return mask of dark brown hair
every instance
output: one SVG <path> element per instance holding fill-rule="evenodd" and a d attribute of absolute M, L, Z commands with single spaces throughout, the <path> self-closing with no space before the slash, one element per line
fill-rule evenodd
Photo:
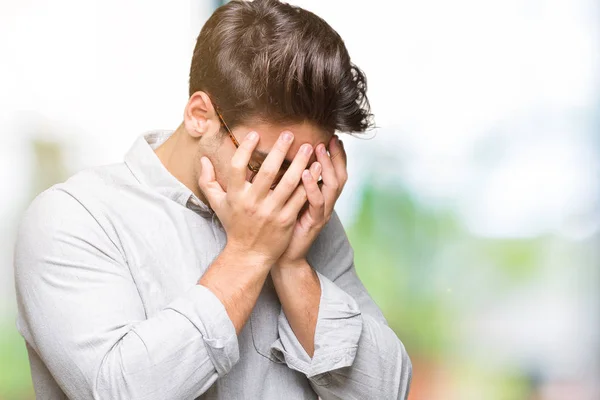
<path fill-rule="evenodd" d="M 372 126 L 372 116 L 366 94 L 366 78 L 363 72 L 351 62 L 343 40 L 324 20 L 309 11 L 274 0 L 256 0 L 252 2 L 234 0 L 216 10 L 205 24 L 198 36 L 191 63 L 189 92 L 190 96 L 197 91 L 206 91 L 231 128 L 253 119 L 273 123 L 291 123 L 310 122 L 330 132 L 363 132 Z"/>

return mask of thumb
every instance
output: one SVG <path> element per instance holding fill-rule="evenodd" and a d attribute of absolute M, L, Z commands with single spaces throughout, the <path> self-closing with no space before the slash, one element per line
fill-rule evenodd
<path fill-rule="evenodd" d="M 225 193 L 219 183 L 217 182 L 213 165 L 207 157 L 203 156 L 200 161 L 201 163 L 201 173 L 198 181 L 198 185 L 213 209 L 220 204 L 221 200 L 225 194 Z"/>

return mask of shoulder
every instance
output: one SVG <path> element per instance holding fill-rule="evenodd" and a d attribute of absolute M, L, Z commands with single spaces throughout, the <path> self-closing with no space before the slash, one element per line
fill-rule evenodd
<path fill-rule="evenodd" d="M 92 232 L 99 229 L 98 223 L 80 201 L 63 188 L 63 184 L 57 184 L 39 194 L 32 202 L 21 217 L 17 233 L 15 253 L 20 254 L 42 251 L 57 250 L 60 242 L 69 242 L 68 237 L 87 240 Z"/>
<path fill-rule="evenodd" d="M 62 189 L 76 197 L 81 196 L 93 196 L 99 199 L 113 193 L 121 192 L 125 189 L 139 184 L 125 163 L 120 163 L 90 168 L 81 171 L 77 173 L 60 185 Z"/>
<path fill-rule="evenodd" d="M 115 242 L 115 238 L 109 239 L 107 229 L 108 225 L 105 220 L 106 206 L 122 189 L 123 185 L 127 184 L 129 179 L 123 168 L 128 168 L 123 164 L 111 165 L 84 170 L 74 175 L 65 182 L 56 184 L 37 195 L 22 215 L 18 228 L 15 252 L 55 250 L 58 243 L 86 242 L 93 245 L 104 243 Z"/>
<path fill-rule="evenodd" d="M 19 231 L 24 231 L 35 230 L 43 232 L 50 230 L 54 227 L 58 228 L 66 220 L 75 218 L 80 215 L 85 214 L 85 210 L 81 203 L 65 189 L 65 184 L 61 183 L 53 186 L 36 196 L 22 216 Z"/>
<path fill-rule="evenodd" d="M 127 168 L 124 163 L 86 169 L 77 173 L 64 182 L 56 184 L 37 195 L 23 214 L 21 221 L 21 226 L 44 225 L 48 227 L 54 224 L 63 224 L 67 221 L 91 215 L 90 208 L 94 208 L 94 202 L 98 202 L 114 193 L 121 192 L 123 187 L 133 183 L 131 175 L 126 173 Z"/>

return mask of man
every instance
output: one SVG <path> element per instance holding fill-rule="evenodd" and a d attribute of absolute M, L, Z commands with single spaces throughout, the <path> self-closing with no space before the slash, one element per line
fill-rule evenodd
<path fill-rule="evenodd" d="M 138 138 L 123 163 L 86 170 L 38 195 L 23 217 L 16 246 L 15 274 L 19 311 L 17 325 L 27 344 L 36 395 L 43 399 L 355 399 L 394 399 L 407 397 L 412 365 L 402 345 L 356 275 L 352 250 L 333 207 L 347 179 L 345 150 L 334 132 L 362 132 L 371 125 L 364 75 L 352 64 L 339 34 L 313 13 L 272 0 L 232 1 L 215 12 L 200 32 L 191 64 L 189 97 L 182 124 L 173 132 L 152 132 Z"/>

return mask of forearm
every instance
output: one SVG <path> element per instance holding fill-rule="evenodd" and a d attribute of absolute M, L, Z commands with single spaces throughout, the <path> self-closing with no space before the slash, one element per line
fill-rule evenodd
<path fill-rule="evenodd" d="M 321 292 L 320 282 L 316 273 L 305 260 L 300 266 L 276 266 L 271 270 L 271 274 L 275 288 L 284 312 L 296 336 L 309 356 L 312 357 L 314 352 L 314 339 L 319 307 Z"/>
<path fill-rule="evenodd" d="M 74 398 L 115 399 L 132 400 L 136 399 L 161 400 L 183 398 L 196 398 L 209 389 L 218 378 L 225 375 L 239 359 L 239 352 L 237 340 L 231 323 L 228 327 L 219 320 L 209 321 L 214 316 L 208 316 L 208 311 L 200 323 L 195 315 L 184 316 L 181 312 L 196 307 L 213 307 L 210 313 L 217 313 L 213 304 L 184 304 L 183 300 L 178 302 L 177 310 L 167 309 L 136 325 L 112 347 L 103 359 L 97 374 L 90 374 L 88 378 L 95 388 L 92 396 L 83 393 L 83 385 L 63 375 L 63 384 L 75 386 L 70 393 Z M 226 344 L 221 348 L 211 346 L 218 341 Z"/>
<path fill-rule="evenodd" d="M 330 280 L 321 275 L 320 285 L 322 294 L 317 322 L 312 335 L 313 339 L 314 352 L 307 352 L 310 358 L 303 354 L 302 348 L 306 348 L 298 334 L 299 329 L 293 327 L 287 311 L 285 318 L 280 315 L 280 339 L 273 345 L 274 349 L 290 368 L 303 372 L 309 379 L 310 384 L 323 400 L 346 398 L 406 399 L 409 388 L 412 370 L 411 364 L 404 346 L 379 313 L 372 315 L 362 313 L 353 299 Z M 293 280 L 298 278 L 289 273 L 287 282 L 293 285 Z M 297 292 L 296 296 L 304 302 L 305 293 Z M 299 313 L 298 318 L 294 319 L 296 326 L 301 323 Z M 276 268 L 271 273 L 276 275 Z M 372 307 L 364 306 L 368 310 Z"/>
<path fill-rule="evenodd" d="M 215 260 L 197 283 L 206 287 L 214 293 L 224 306 L 238 334 L 239 334 L 250 315 L 260 293 L 271 266 L 267 258 L 258 254 L 237 251 L 231 246 L 227 245 L 223 251 Z"/>
<path fill-rule="evenodd" d="M 196 398 L 209 389 L 218 378 L 227 374 L 239 359 L 237 335 L 251 312 L 269 270 L 260 257 L 242 256 L 226 248 L 211 265 L 200 281 L 154 316 L 115 328 L 120 321 L 92 328 L 84 323 L 85 332 L 69 338 L 56 333 L 48 334 L 49 325 L 37 320 L 31 322 L 29 330 L 37 332 L 36 350 L 53 370 L 54 375 L 70 398 L 157 399 Z M 130 306 L 137 293 L 130 289 L 105 300 L 104 306 L 113 305 L 116 310 L 122 304 Z M 52 317 L 60 308 L 47 300 L 59 301 L 59 297 L 49 297 L 43 305 L 53 311 Z M 88 340 L 91 331 L 98 345 L 94 347 L 80 346 L 81 340 Z M 42 341 L 40 337 L 59 337 L 60 344 Z M 139 317 L 133 314 L 120 317 L 124 322 Z M 78 368 L 71 367 L 74 362 Z"/>
<path fill-rule="evenodd" d="M 138 294 L 118 280 L 111 282 L 114 293 L 106 292 L 100 301 L 93 297 L 80 296 L 75 290 L 59 293 L 51 286 L 37 280 L 29 282 L 27 286 L 37 288 L 34 293 L 22 296 L 20 326 L 26 340 L 50 371 L 69 399 L 134 399 L 160 400 L 197 397 L 206 391 L 218 378 L 227 374 L 239 359 L 238 339 L 234 328 L 218 298 L 208 289 L 196 284 L 146 320 L 133 303 Z M 106 310 L 112 310 L 111 314 L 102 314 Z M 120 311 L 118 318 L 113 317 Z"/>
<path fill-rule="evenodd" d="M 321 295 L 314 335 L 314 351 L 309 358 L 288 319 L 288 311 L 280 313 L 278 321 L 279 337 L 271 347 L 272 352 L 290 368 L 305 374 L 313 388 L 322 400 L 351 398 L 370 399 L 402 399 L 407 397 L 413 367 L 402 343 L 388 324 L 380 309 L 370 296 L 358 276 L 354 267 L 353 252 L 340 220 L 335 213 L 312 246 L 307 256 L 319 279 Z M 302 293 L 295 301 L 304 301 Z"/>
<path fill-rule="evenodd" d="M 153 389 L 162 396 L 170 392 L 168 387 L 183 389 L 189 385 L 187 392 L 192 397 L 196 397 L 208 389 L 218 377 L 226 374 L 239 357 L 236 338 L 221 338 L 235 343 L 236 349 L 231 346 L 222 350 L 229 354 L 224 354 L 218 349 L 210 349 L 211 340 L 219 337 L 213 332 L 198 332 L 212 326 L 220 330 L 223 313 L 217 314 L 219 308 L 224 311 L 236 330 L 226 331 L 238 335 L 252 311 L 269 270 L 269 263 L 265 258 L 247 252 L 242 254 L 227 246 L 197 283 L 204 288 L 199 291 L 207 295 L 206 290 L 212 293 L 214 301 L 222 304 L 202 304 L 198 301 L 192 302 L 174 302 L 171 310 L 165 310 L 155 317 L 141 323 L 118 343 L 104 361 L 99 378 L 99 388 L 104 388 L 114 399 L 117 393 L 124 398 L 136 398 L 132 392 L 125 394 L 124 388 L 152 387 L 154 381 L 163 389 Z M 167 336 L 183 338 L 189 344 L 191 335 L 198 336 L 198 340 L 183 347 L 175 341 L 168 340 Z M 203 307 L 204 311 L 211 310 L 211 313 L 205 313 L 203 320 L 195 320 L 195 306 Z M 186 314 L 196 328 L 183 319 L 180 314 Z M 158 362 L 160 355 L 168 355 L 168 359 L 163 363 Z M 168 384 L 164 381 L 163 376 L 169 376 Z M 184 378 L 185 382 L 178 379 L 179 374 Z M 172 365 L 173 360 L 177 360 L 177 365 Z M 172 343 L 173 351 L 168 350 Z M 214 353 L 209 358 L 209 352 Z M 133 374 L 128 371 L 138 372 Z"/>

